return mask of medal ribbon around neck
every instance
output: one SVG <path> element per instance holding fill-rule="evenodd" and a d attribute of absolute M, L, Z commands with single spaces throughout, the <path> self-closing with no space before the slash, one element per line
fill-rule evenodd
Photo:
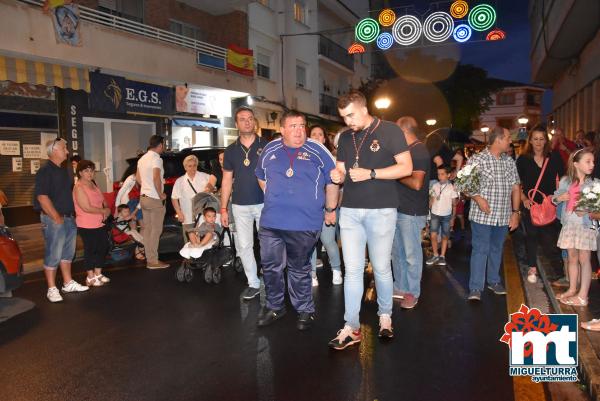
<path fill-rule="evenodd" d="M 359 168 L 359 163 L 358 165 L 359 157 L 359 153 L 366 139 L 371 133 L 375 131 L 379 125 L 380 124 L 381 120 L 374 118 L 374 120 L 369 127 L 368 127 L 364 130 L 365 134 L 361 141 L 359 145 L 357 147 L 356 140 L 356 134 L 354 131 L 352 134 L 353 143 L 355 150 L 355 161 L 352 167 L 353 168 Z M 369 132 L 369 128 L 373 125 L 373 130 L 372 128 Z"/>
<path fill-rule="evenodd" d="M 286 152 L 290 162 L 290 166 L 286 171 L 286 175 L 289 179 L 290 178 L 294 175 L 293 165 L 296 158 L 302 146 L 296 149 L 294 153 L 292 154 L 291 155 L 287 147 L 282 143 L 282 146 Z"/>
<path fill-rule="evenodd" d="M 251 145 L 246 152 L 245 147 L 245 146 L 241 144 L 241 140 L 240 142 L 240 146 L 242 151 L 245 155 L 245 159 L 243 161 L 244 166 L 248 167 L 250 165 L 250 161 L 248 156 L 251 150 Z"/>

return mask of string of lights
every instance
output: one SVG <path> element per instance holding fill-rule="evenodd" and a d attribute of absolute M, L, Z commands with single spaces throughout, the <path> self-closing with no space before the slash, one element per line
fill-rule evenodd
<path fill-rule="evenodd" d="M 364 47 L 359 47 L 361 43 L 368 44 L 373 42 L 380 51 L 391 50 L 395 49 L 394 44 L 399 44 L 402 48 L 413 47 L 428 47 L 443 44 L 449 42 L 470 43 L 501 40 L 506 39 L 506 32 L 496 27 L 497 17 L 496 9 L 492 5 L 485 3 L 478 4 L 471 8 L 466 0 L 457 0 L 452 2 L 441 2 L 431 3 L 429 9 L 424 15 L 420 15 L 414 11 L 414 7 L 408 6 L 397 8 L 398 12 L 391 8 L 370 11 L 371 17 L 364 18 L 358 22 L 355 28 L 355 36 L 356 40 L 348 49 L 349 53 L 363 52 Z"/>

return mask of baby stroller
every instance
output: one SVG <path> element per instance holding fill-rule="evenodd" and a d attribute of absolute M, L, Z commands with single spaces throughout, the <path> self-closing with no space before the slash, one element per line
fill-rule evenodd
<path fill-rule="evenodd" d="M 218 241 L 210 248 L 205 250 L 199 258 L 190 257 L 189 259 L 184 259 L 176 271 L 176 279 L 180 282 L 192 282 L 195 270 L 199 270 L 203 276 L 206 283 L 220 283 L 222 276 L 222 268 L 228 266 L 232 266 L 237 273 L 243 271 L 243 266 L 241 260 L 236 254 L 232 233 L 228 228 L 224 228 L 218 235 Z M 211 207 L 218 211 L 220 210 L 220 202 L 214 195 L 206 193 L 198 193 L 194 198 L 192 202 L 192 211 L 194 216 L 196 216 L 194 225 L 196 228 L 203 219 L 203 210 L 207 207 Z M 220 224 L 220 215 L 217 213 L 217 223 Z"/>
<path fill-rule="evenodd" d="M 145 256 L 144 245 L 133 238 L 123 229 L 116 224 L 116 220 L 111 215 L 107 220 L 106 224 L 108 228 L 109 246 L 109 255 L 113 261 L 118 262 L 128 260 L 133 256 L 138 260 L 145 260 Z"/>

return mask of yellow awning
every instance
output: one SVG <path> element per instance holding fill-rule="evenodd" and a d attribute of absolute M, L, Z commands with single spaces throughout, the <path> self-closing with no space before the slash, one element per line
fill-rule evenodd
<path fill-rule="evenodd" d="M 9 80 L 18 83 L 22 83 L 27 82 L 33 84 L 38 84 L 63 88 L 68 88 L 76 90 L 83 90 L 90 92 L 89 74 L 87 69 L 59 65 L 4 56 L 0 55 L 0 81 Z"/>

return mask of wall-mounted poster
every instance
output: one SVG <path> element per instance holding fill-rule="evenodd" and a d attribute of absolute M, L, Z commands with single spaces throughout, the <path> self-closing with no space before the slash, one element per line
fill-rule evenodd
<path fill-rule="evenodd" d="M 0 155 L 10 155 L 19 156 L 20 154 L 20 142 L 18 141 L 13 141 L 3 140 L 5 141 L 0 141 Z"/>
<path fill-rule="evenodd" d="M 12 160 L 12 171 L 15 172 L 20 172 L 22 171 L 23 163 L 23 158 L 19 157 L 13 157 Z"/>
<path fill-rule="evenodd" d="M 31 174 L 36 174 L 40 167 L 40 160 L 31 160 L 30 164 L 31 170 Z"/>
<path fill-rule="evenodd" d="M 57 43 L 63 43 L 72 46 L 81 46 L 82 44 L 80 30 L 80 15 L 78 6 L 74 4 L 70 4 L 66 5 L 58 6 L 51 11 L 51 14 L 53 21 Z"/>
<path fill-rule="evenodd" d="M 216 115 L 222 117 L 231 117 L 231 97 L 223 91 L 213 89 L 199 86 L 187 85 L 189 86 L 179 85 L 176 88 L 176 108 L 177 112 L 183 112 L 206 115 Z"/>
<path fill-rule="evenodd" d="M 48 156 L 46 150 L 46 145 L 48 141 L 51 141 L 57 138 L 57 134 L 55 133 L 46 133 L 42 132 L 40 136 L 40 143 L 41 147 L 40 156 L 41 159 L 48 159 Z"/>
<path fill-rule="evenodd" d="M 23 144 L 23 158 L 28 159 L 38 159 L 42 156 L 41 153 L 41 145 L 29 145 Z"/>

